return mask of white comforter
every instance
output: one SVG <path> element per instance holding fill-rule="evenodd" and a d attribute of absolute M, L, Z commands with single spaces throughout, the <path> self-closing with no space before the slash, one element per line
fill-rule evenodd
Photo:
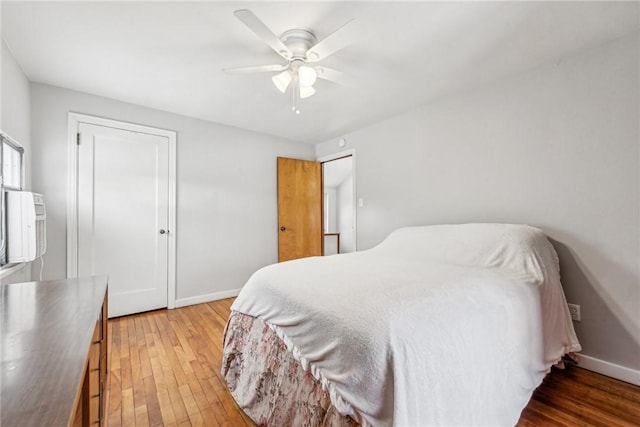
<path fill-rule="evenodd" d="M 554 363 L 565 353 L 580 350 L 560 284 L 556 254 L 543 233 L 534 227 L 500 224 L 467 224 L 403 228 L 393 233 L 376 248 L 357 253 L 304 259 L 268 266 L 253 274 L 231 309 L 263 319 L 283 339 L 297 360 L 329 389 L 332 402 L 341 413 L 352 417 L 363 425 L 385 426 L 468 425 L 514 425 L 534 390 Z"/>

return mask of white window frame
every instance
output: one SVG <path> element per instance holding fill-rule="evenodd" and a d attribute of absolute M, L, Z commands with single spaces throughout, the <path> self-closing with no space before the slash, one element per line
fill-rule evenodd
<path fill-rule="evenodd" d="M 7 189 L 20 191 L 23 190 L 25 178 L 24 147 L 12 138 L 0 130 L 0 138 L 2 145 L 0 148 L 0 183 L 3 189 Z M 5 144 L 12 148 L 14 150 L 18 152 L 20 157 L 20 182 L 18 186 L 7 186 L 4 181 L 4 177 L 3 173 L 4 167 L 3 161 L 4 149 Z"/>
<path fill-rule="evenodd" d="M 6 256 L 6 207 L 5 190 L 23 191 L 25 180 L 25 170 L 24 147 L 4 132 L 0 130 L 0 252 Z M 13 185 L 7 186 L 4 180 L 4 148 L 5 144 L 19 153 L 20 182 L 18 186 Z M 2 271 L 1 277 L 11 274 L 15 269 L 21 267 L 14 264 L 2 264 L 6 259 L 0 259 L 0 268 Z"/>

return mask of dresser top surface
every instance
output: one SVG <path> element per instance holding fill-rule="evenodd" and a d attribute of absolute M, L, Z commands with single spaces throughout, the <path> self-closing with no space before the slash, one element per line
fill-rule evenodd
<path fill-rule="evenodd" d="M 107 288 L 107 276 L 97 276 L 50 281 L 7 284 L 0 286 L 0 354 L 1 370 L 0 393 L 0 426 L 50 425 L 68 425 L 84 372 L 93 333 L 100 315 Z"/>

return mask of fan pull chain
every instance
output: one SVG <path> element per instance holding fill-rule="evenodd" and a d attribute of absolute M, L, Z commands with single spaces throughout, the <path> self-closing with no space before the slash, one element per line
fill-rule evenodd
<path fill-rule="evenodd" d="M 297 105 L 296 100 L 296 83 L 295 80 L 292 86 L 292 111 L 295 112 L 296 110 Z"/>
<path fill-rule="evenodd" d="M 294 83 L 292 88 L 293 96 L 293 102 L 292 111 L 294 111 L 298 116 L 300 113 L 299 105 L 300 101 L 299 80 L 295 78 Z"/>

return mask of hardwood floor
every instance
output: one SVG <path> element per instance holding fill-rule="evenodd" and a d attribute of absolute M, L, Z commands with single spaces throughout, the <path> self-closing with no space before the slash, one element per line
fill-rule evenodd
<path fill-rule="evenodd" d="M 110 320 L 108 327 L 111 353 L 107 392 L 107 426 L 250 426 L 254 425 L 235 404 L 224 383 L 220 373 L 222 353 L 222 334 L 228 315 L 232 299 L 171 310 L 162 310 Z"/>
<path fill-rule="evenodd" d="M 222 353 L 222 334 L 233 298 L 172 310 L 163 310 L 109 320 L 108 328 L 110 343 L 110 372 L 108 379 L 106 426 L 255 426 L 252 422 L 237 406 L 227 390 L 220 373 Z M 640 426 L 640 388 L 578 368 L 572 367 L 564 371 L 553 371 L 538 389 L 522 414 L 518 426 Z"/>

